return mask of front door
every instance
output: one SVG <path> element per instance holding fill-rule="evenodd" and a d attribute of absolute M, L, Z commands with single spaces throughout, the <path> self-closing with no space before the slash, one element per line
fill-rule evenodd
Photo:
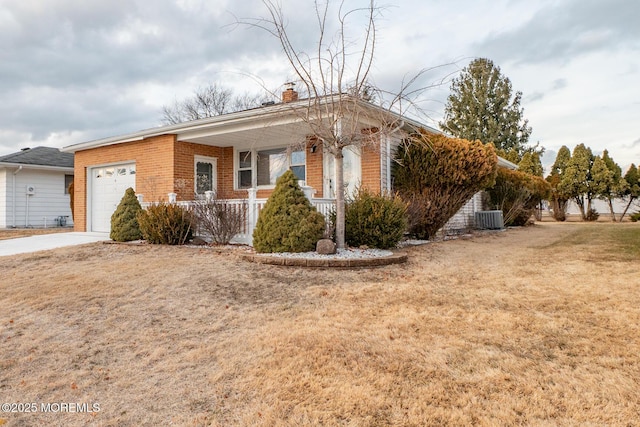
<path fill-rule="evenodd" d="M 345 196 L 349 198 L 354 196 L 357 189 L 361 182 L 361 153 L 359 147 L 350 146 L 343 149 L 343 164 L 344 178 Z M 324 177 L 323 182 L 323 198 L 336 198 L 335 177 L 335 159 L 333 155 L 325 151 L 323 158 L 324 158 L 323 173 Z"/>
<path fill-rule="evenodd" d="M 195 184 L 194 189 L 197 196 L 203 196 L 206 191 L 217 191 L 217 159 L 203 156 L 195 156 L 194 161 L 194 170 L 195 174 L 194 179 Z"/>

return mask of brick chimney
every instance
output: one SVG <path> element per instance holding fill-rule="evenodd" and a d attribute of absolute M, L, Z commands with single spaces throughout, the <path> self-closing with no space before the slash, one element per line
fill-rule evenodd
<path fill-rule="evenodd" d="M 285 83 L 286 90 L 282 92 L 282 101 L 283 103 L 287 103 L 294 102 L 298 100 L 298 94 L 294 89 L 295 83 L 291 82 Z"/>

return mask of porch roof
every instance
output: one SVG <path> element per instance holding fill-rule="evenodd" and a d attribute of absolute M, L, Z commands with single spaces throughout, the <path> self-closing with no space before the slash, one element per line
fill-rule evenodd
<path fill-rule="evenodd" d="M 224 147 L 233 146 L 251 146 L 266 141 L 276 141 L 280 144 L 288 145 L 303 141 L 305 137 L 311 133 L 308 125 L 300 116 L 300 112 L 305 110 L 313 100 L 306 99 L 294 102 L 274 104 L 222 115 L 186 122 L 153 128 L 127 134 L 85 142 L 63 147 L 60 151 L 72 153 L 88 149 L 136 141 L 155 136 L 174 134 L 181 141 Z M 375 113 L 377 117 L 387 116 L 397 120 L 401 119 L 406 129 L 416 129 L 420 127 L 439 133 L 437 130 L 412 120 L 405 118 L 364 101 L 356 100 L 355 103 L 367 110 Z M 323 104 L 331 104 L 335 99 L 328 96 L 319 101 Z M 368 123 L 369 126 L 375 126 L 375 123 Z"/>

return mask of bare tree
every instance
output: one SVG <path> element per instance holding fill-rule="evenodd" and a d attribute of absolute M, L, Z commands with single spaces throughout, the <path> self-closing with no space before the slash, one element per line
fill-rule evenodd
<path fill-rule="evenodd" d="M 345 148 L 369 146 L 379 149 L 381 138 L 396 133 L 405 126 L 403 113 L 407 107 L 416 105 L 410 101 L 427 89 L 408 90 L 427 70 L 423 70 L 407 82 L 403 82 L 400 90 L 395 93 L 385 92 L 372 83 L 371 72 L 374 60 L 377 34 L 376 20 L 382 11 L 372 0 L 362 7 L 346 10 L 346 2 L 342 1 L 337 7 L 337 28 L 334 32 L 330 28 L 333 23 L 329 18 L 331 2 L 314 2 L 318 28 L 318 36 L 313 52 L 308 53 L 294 46 L 295 37 L 288 33 L 286 20 L 280 3 L 276 0 L 262 0 L 268 11 L 267 18 L 237 20 L 238 24 L 249 25 L 266 31 L 277 39 L 296 77 L 297 82 L 308 95 L 306 99 L 290 104 L 290 108 L 309 127 L 309 135 L 321 143 L 327 153 L 334 157 L 336 174 L 336 242 L 338 248 L 345 248 L 345 196 L 343 162 Z M 358 36 L 352 36 L 348 31 L 353 28 L 359 28 Z"/>
<path fill-rule="evenodd" d="M 199 88 L 194 91 L 193 96 L 182 101 L 176 100 L 172 106 L 163 106 L 162 113 L 162 122 L 165 124 L 173 124 L 205 118 L 243 110 L 259 106 L 261 95 L 245 93 L 241 95 L 235 95 L 231 89 L 222 86 L 217 83 L 213 83 L 203 88 Z"/>
<path fill-rule="evenodd" d="M 230 202 L 224 199 L 218 199 L 214 196 L 213 198 L 198 199 L 192 204 L 191 209 L 198 229 L 206 234 L 214 244 L 227 244 L 232 240 L 234 236 L 242 231 L 246 221 L 247 204 L 239 205 Z"/>

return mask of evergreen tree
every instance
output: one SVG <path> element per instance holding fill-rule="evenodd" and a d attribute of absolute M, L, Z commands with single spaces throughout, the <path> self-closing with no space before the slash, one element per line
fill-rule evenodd
<path fill-rule="evenodd" d="M 535 176 L 542 177 L 544 172 L 542 164 L 539 153 L 531 151 L 526 151 L 522 157 L 522 158 L 518 164 L 518 170 Z"/>
<path fill-rule="evenodd" d="M 640 168 L 635 166 L 635 164 L 631 164 L 628 170 L 625 174 L 623 178 L 625 182 L 625 188 L 621 196 L 628 202 L 620 218 L 621 222 L 628 210 L 634 202 L 640 198 Z"/>
<path fill-rule="evenodd" d="M 583 220 L 587 220 L 592 210 L 591 206 L 592 201 L 596 194 L 592 173 L 593 165 L 595 158 L 591 150 L 583 144 L 580 144 L 575 147 L 572 155 L 567 163 L 565 171 L 557 187 L 560 192 L 567 195 L 575 201 L 578 206 Z"/>
<path fill-rule="evenodd" d="M 627 183 L 623 178 L 621 168 L 609 155 L 608 150 L 604 150 L 602 157 L 597 157 L 594 162 L 593 173 L 594 185 L 598 198 L 607 201 L 609 208 L 612 221 L 615 222 L 616 220 L 613 204 L 615 199 L 623 196 L 626 189 Z"/>
<path fill-rule="evenodd" d="M 314 250 L 317 242 L 323 236 L 325 225 L 324 217 L 311 204 L 299 186 L 295 174 L 289 170 L 276 180 L 276 187 L 261 211 L 253 235 L 253 247 L 258 252 L 302 252 Z"/>
<path fill-rule="evenodd" d="M 534 151 L 526 151 L 518 164 L 518 171 L 526 173 L 528 175 L 542 179 L 544 172 L 539 153 Z M 542 200 L 545 198 L 537 197 L 536 200 L 538 204 L 531 209 L 537 221 L 542 221 Z M 545 180 L 542 185 L 547 189 L 546 194 L 547 196 L 550 191 L 550 187 Z"/>
<path fill-rule="evenodd" d="M 550 201 L 554 219 L 557 221 L 565 221 L 566 217 L 566 212 L 571 196 L 565 193 L 558 188 L 567 167 L 568 163 L 571 158 L 571 153 L 568 147 L 562 146 L 558 152 L 554 163 L 551 169 L 550 175 L 546 179 L 551 186 Z"/>
<path fill-rule="evenodd" d="M 421 239 L 429 239 L 477 192 L 492 186 L 495 182 L 498 165 L 494 147 L 480 142 L 448 137 L 444 135 L 434 135 L 422 130 L 407 141 L 398 147 L 393 167 L 394 187 L 402 198 L 408 203 L 409 233 Z"/>
<path fill-rule="evenodd" d="M 510 80 L 501 74 L 500 69 L 491 60 L 484 58 L 479 58 L 474 60 L 464 69 L 459 77 L 453 80 L 445 111 L 444 121 L 440 123 L 440 127 L 445 131 L 456 137 L 472 141 L 479 140 L 485 143 L 493 143 L 497 150 L 507 150 L 515 149 L 520 157 L 527 150 L 526 145 L 532 130 L 527 120 L 523 118 L 523 110 L 520 105 L 522 95 L 519 91 L 513 94 Z"/>
<path fill-rule="evenodd" d="M 121 242 L 128 241 L 138 240 L 142 238 L 138 221 L 137 216 L 142 209 L 133 189 L 128 188 L 111 218 L 111 226 L 110 237 L 112 240 Z"/>

